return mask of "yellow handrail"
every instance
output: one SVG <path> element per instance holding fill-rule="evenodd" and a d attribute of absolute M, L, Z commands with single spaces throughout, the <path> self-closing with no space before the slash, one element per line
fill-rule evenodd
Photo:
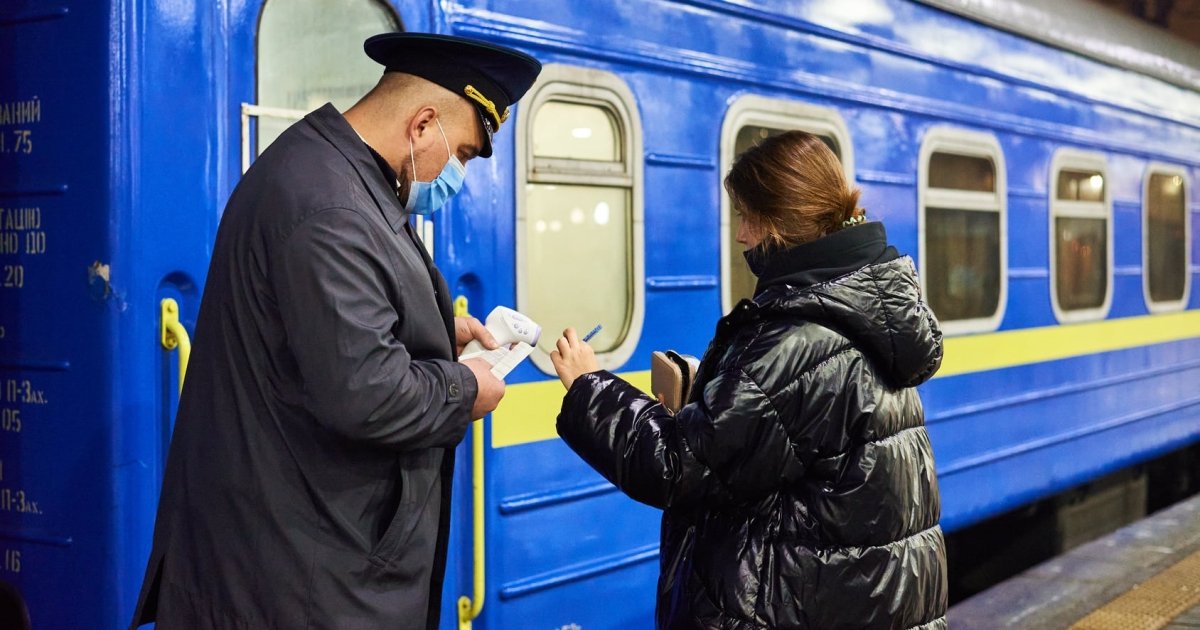
<path fill-rule="evenodd" d="M 175 299 L 165 298 L 160 303 L 161 314 L 160 339 L 163 348 L 169 351 L 179 348 L 179 390 L 182 391 L 187 366 L 190 356 L 191 345 L 189 336 L 185 328 L 179 321 L 179 307 Z"/>
<path fill-rule="evenodd" d="M 481 614 L 485 596 L 485 570 L 484 453 L 484 428 L 482 419 L 474 423 L 472 430 L 472 487 L 473 533 L 473 597 L 461 596 L 458 601 L 458 610 L 459 630 L 472 630 L 472 621 Z M 454 300 L 454 316 L 464 316 L 468 314 L 466 297 L 460 295 Z"/>
<path fill-rule="evenodd" d="M 473 532 L 474 546 L 473 597 L 461 596 L 458 601 L 459 619 L 459 630 L 471 630 L 473 620 L 479 616 L 482 610 L 485 594 L 485 549 L 484 526 L 484 442 L 483 419 L 473 426 L 472 445 Z"/>

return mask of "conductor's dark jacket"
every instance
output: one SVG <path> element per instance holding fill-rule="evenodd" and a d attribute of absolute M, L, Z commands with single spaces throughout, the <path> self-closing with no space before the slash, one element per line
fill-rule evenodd
<path fill-rule="evenodd" d="M 406 224 L 405 213 L 367 146 L 332 106 L 327 104 L 287 130 L 266 150 L 236 187 L 221 220 L 195 333 L 194 345 L 169 453 L 148 567 L 133 625 L 158 619 L 158 628 L 279 629 L 436 628 L 446 552 L 453 447 L 464 437 L 477 386 L 469 369 L 454 361 L 453 322 L 446 285 Z"/>
<path fill-rule="evenodd" d="M 867 223 L 768 257 L 754 299 L 742 301 L 720 324 L 704 357 L 690 401 L 676 416 L 625 382 L 604 371 L 583 375 L 572 384 L 558 419 L 559 435 L 593 467 L 633 498 L 663 509 L 657 620 L 662 629 L 760 630 L 944 629 L 947 594 L 944 541 L 938 525 L 940 506 L 931 448 L 916 387 L 940 366 L 943 341 L 935 318 L 921 299 L 912 261 L 888 247 L 882 224 Z"/>

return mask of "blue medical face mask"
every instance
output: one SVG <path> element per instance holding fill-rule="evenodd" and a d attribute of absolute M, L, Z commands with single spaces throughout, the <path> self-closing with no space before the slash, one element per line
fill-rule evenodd
<path fill-rule="evenodd" d="M 410 138 L 410 158 L 412 166 L 413 180 L 410 184 L 410 191 L 404 207 L 409 213 L 421 215 L 430 215 L 439 209 L 462 189 L 465 177 L 465 167 L 450 150 L 446 136 L 439 120 L 435 118 L 450 158 L 441 172 L 432 182 L 420 182 L 415 180 L 416 169 L 415 164 L 415 155 Z"/>

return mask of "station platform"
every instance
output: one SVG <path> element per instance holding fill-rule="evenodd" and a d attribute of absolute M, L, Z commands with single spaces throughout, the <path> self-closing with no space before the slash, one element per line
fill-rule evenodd
<path fill-rule="evenodd" d="M 953 606 L 948 613 L 949 627 L 972 630 L 1007 629 L 1058 630 L 1200 630 L 1200 494 L 1101 538 L 1080 546 Z"/>

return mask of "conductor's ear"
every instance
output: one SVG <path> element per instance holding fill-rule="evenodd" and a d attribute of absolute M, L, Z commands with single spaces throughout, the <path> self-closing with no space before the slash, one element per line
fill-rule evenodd
<path fill-rule="evenodd" d="M 418 110 L 411 121 L 409 127 L 409 135 L 415 139 L 422 137 L 433 123 L 438 114 L 436 109 L 431 106 L 425 106 Z"/>

